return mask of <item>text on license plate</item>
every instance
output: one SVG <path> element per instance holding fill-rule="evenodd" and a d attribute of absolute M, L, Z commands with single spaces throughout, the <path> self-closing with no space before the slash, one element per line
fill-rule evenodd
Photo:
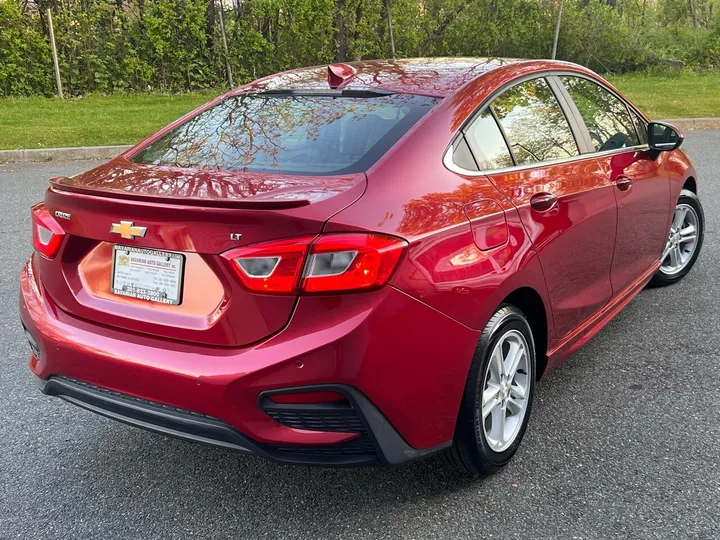
<path fill-rule="evenodd" d="M 174 305 L 180 304 L 182 296 L 183 275 L 185 256 L 178 253 L 159 251 L 129 246 L 115 245 L 113 253 L 113 267 L 111 281 L 111 290 L 115 294 Z"/>

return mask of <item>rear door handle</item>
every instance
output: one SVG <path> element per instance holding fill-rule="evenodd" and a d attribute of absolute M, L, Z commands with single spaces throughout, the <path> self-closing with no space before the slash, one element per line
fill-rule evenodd
<path fill-rule="evenodd" d="M 538 212 L 545 212 L 551 210 L 555 206 L 557 202 L 557 198 L 554 194 L 546 192 L 542 192 L 536 194 L 531 197 L 530 202 L 531 207 Z"/>
<path fill-rule="evenodd" d="M 619 190 L 624 191 L 628 191 L 632 186 L 632 181 L 628 176 L 621 175 L 616 178 L 616 185 Z"/>

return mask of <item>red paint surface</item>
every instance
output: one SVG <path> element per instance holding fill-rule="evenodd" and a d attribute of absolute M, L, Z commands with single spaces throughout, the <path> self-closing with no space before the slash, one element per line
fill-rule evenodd
<path fill-rule="evenodd" d="M 548 367 L 552 367 L 592 336 L 642 288 L 657 267 L 674 204 L 685 179 L 696 174 L 682 150 L 652 158 L 648 152 L 630 152 L 485 176 L 465 176 L 445 169 L 441 157 L 458 128 L 491 93 L 522 76 L 557 68 L 594 75 L 580 67 L 558 62 L 436 59 L 353 63 L 357 72 L 346 84 L 347 88 L 371 87 L 446 97 L 364 174 L 341 177 L 294 177 L 161 168 L 131 164 L 127 159 L 166 129 L 110 163 L 74 178 L 57 180 L 44 199 L 49 212 L 69 212 L 73 219 L 61 222 L 67 237 L 54 261 L 35 255 L 22 272 L 21 319 L 40 345 L 43 354 L 29 363 L 33 372 L 43 378 L 60 374 L 113 390 L 221 418 L 259 442 L 326 444 L 347 440 L 349 435 L 296 430 L 281 426 L 255 406 L 261 391 L 316 384 L 343 383 L 356 387 L 376 405 L 412 447 L 427 448 L 451 440 L 465 379 L 480 332 L 497 306 L 513 291 L 533 289 L 545 308 Z M 408 246 L 388 285 L 376 291 L 322 296 L 278 296 L 249 293 L 220 254 L 234 248 L 278 239 L 357 231 L 387 234 L 407 241 Z M 117 243 L 187 253 L 194 277 L 185 283 L 187 302 L 173 308 L 110 295 L 107 291 L 110 244 Z M 327 66 L 271 76 L 233 91 L 242 92 L 285 87 L 327 87 Z M 149 228 L 145 237 L 126 242 L 109 233 L 111 223 L 123 219 Z M 558 199 L 548 209 L 531 207 L 532 196 L 549 193 Z M 619 191 L 616 180 L 622 175 L 633 179 L 630 190 Z M 241 242 L 230 241 L 230 233 L 242 233 Z"/>

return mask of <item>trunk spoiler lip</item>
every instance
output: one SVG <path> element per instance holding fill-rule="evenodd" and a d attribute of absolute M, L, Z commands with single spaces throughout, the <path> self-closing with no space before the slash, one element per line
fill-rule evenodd
<path fill-rule="evenodd" d="M 128 200 L 152 204 L 184 205 L 191 206 L 236 209 L 285 209 L 296 208 L 310 205 L 312 201 L 306 198 L 287 199 L 269 198 L 251 198 L 238 200 L 214 198 L 180 197 L 145 195 L 131 192 L 83 187 L 61 183 L 64 179 L 68 181 L 68 177 L 57 177 L 50 179 L 50 189 L 58 194 L 71 193 L 106 199 L 117 199 Z"/>

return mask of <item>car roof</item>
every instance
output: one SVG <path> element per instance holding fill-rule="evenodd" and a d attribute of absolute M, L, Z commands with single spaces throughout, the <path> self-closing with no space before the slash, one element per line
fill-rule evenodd
<path fill-rule="evenodd" d="M 537 64 L 546 69 L 558 68 L 569 65 L 565 62 L 540 61 L 506 58 L 411 58 L 407 59 L 348 62 L 357 72 L 343 88 L 354 89 L 374 89 L 443 97 L 449 96 L 471 81 L 482 75 L 518 64 Z M 255 92 L 284 89 L 295 90 L 320 89 L 328 89 L 328 66 L 324 65 L 292 70 L 268 76 L 238 88 L 235 92 Z"/>

